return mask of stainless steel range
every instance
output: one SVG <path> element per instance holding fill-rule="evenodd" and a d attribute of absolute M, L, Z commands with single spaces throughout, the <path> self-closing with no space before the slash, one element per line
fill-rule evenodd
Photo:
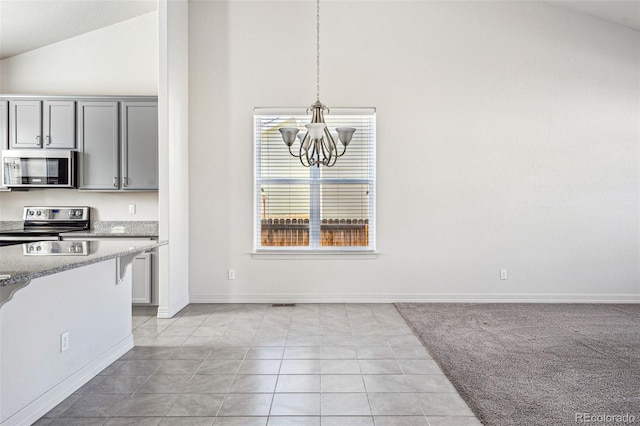
<path fill-rule="evenodd" d="M 24 221 L 22 229 L 0 231 L 0 246 L 4 246 L 39 241 L 57 241 L 61 240 L 60 234 L 64 233 L 84 230 L 88 230 L 90 226 L 90 207 L 78 207 L 32 206 L 24 208 L 23 216 Z"/>

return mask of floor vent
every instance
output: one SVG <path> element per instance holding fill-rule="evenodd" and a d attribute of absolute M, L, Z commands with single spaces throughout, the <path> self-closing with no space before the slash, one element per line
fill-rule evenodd
<path fill-rule="evenodd" d="M 294 307 L 297 305 L 294 303 L 274 303 L 270 306 L 273 307 Z"/>

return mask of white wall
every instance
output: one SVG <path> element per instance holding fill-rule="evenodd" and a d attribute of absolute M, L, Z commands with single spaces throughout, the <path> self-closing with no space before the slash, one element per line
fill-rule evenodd
<path fill-rule="evenodd" d="M 189 8 L 190 70 L 190 295 L 192 301 L 460 300 L 640 300 L 639 239 L 640 35 L 637 31 L 536 2 L 504 2 L 339 1 L 322 3 L 322 49 L 321 100 L 330 107 L 374 106 L 378 113 L 378 258 L 374 260 L 268 260 L 252 258 L 253 173 L 252 108 L 311 105 L 315 94 L 315 10 L 313 2 L 278 1 L 216 2 L 192 1 Z M 499 269 L 509 268 L 509 280 L 499 280 Z M 229 268 L 236 268 L 236 281 L 225 279 Z"/>
<path fill-rule="evenodd" d="M 27 191 L 0 192 L 0 220 L 13 221 L 22 220 L 23 206 L 42 205 L 83 205 L 94 207 L 91 215 L 91 221 L 131 221 L 158 220 L 158 196 L 156 192 L 124 193 L 85 192 L 67 189 L 32 189 Z M 136 214 L 127 213 L 129 204 L 136 204 Z"/>
<path fill-rule="evenodd" d="M 158 95 L 158 35 L 157 12 L 152 12 L 132 19 L 0 61 L 0 93 L 9 94 L 135 95 Z M 49 189 L 24 192 L 0 192 L 0 220 L 21 220 L 22 207 L 26 205 L 48 205 L 53 204 L 88 205 L 95 208 L 92 220 L 158 220 L 158 193 L 90 193 L 71 190 Z M 128 204 L 137 203 L 137 212 L 134 216 L 128 213 Z"/>
<path fill-rule="evenodd" d="M 0 61 L 0 93 L 9 94 L 143 95 L 157 95 L 158 61 L 157 12 L 152 12 L 132 19 L 56 43 Z"/>

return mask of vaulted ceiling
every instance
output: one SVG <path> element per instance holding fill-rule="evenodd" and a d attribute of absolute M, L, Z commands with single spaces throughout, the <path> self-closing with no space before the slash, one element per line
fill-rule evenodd
<path fill-rule="evenodd" d="M 157 10 L 157 0 L 0 0 L 0 60 L 123 21 Z M 550 6 L 570 10 L 640 31 L 640 0 L 619 1 L 609 0 L 594 0 L 576 1 L 562 0 L 560 1 L 544 1 Z"/>
<path fill-rule="evenodd" d="M 640 0 L 618 1 L 620 0 L 590 0 L 576 1 L 560 0 L 558 1 L 544 1 L 551 6 L 574 11 L 581 13 L 616 24 L 622 25 L 640 32 Z"/>
<path fill-rule="evenodd" d="M 76 36 L 148 13 L 157 9 L 157 0 L 151 0 L 4 0 L 0 0 L 0 59 L 6 58 Z"/>

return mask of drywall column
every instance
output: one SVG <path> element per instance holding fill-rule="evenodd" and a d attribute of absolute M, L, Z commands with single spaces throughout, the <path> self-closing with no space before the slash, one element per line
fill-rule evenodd
<path fill-rule="evenodd" d="M 159 107 L 159 236 L 161 240 L 168 240 L 170 244 L 159 248 L 159 299 L 158 318 L 170 318 L 189 303 L 189 189 L 188 72 L 188 0 L 160 0 L 158 4 L 159 38 L 159 85 L 158 89 Z"/>

